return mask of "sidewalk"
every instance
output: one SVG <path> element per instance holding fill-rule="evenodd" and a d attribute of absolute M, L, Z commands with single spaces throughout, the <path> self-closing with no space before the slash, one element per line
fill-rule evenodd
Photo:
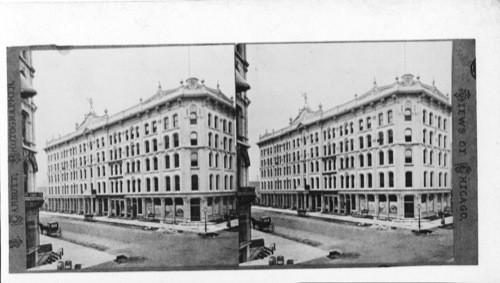
<path fill-rule="evenodd" d="M 358 218 L 350 216 L 346 216 L 327 214 L 319 212 L 307 212 L 307 217 L 323 220 L 332 220 L 355 223 L 360 223 L 376 225 L 380 225 L 399 228 L 414 230 L 418 229 L 418 221 L 411 221 L 407 222 L 403 221 L 389 221 L 379 220 L 364 218 Z M 263 211 L 268 211 L 285 214 L 294 215 L 298 217 L 297 211 L 288 209 L 282 209 L 267 207 L 256 206 L 252 206 L 252 209 Z M 441 226 L 441 219 L 437 219 L 432 221 L 424 220 L 421 221 L 421 229 L 433 229 Z M 451 216 L 445 218 L 447 225 L 453 223 L 453 217 Z"/>
<path fill-rule="evenodd" d="M 64 252 L 61 261 L 71 260 L 74 269 L 75 264 L 81 264 L 82 269 L 88 268 L 92 266 L 115 260 L 116 256 L 91 248 L 69 242 L 57 238 L 49 237 L 44 235 L 40 235 L 40 244 L 46 244 L 51 243 L 54 252 L 55 252 L 62 248 Z M 57 270 L 57 261 L 51 264 L 39 266 L 28 270 L 29 271 L 52 271 Z"/>
<path fill-rule="evenodd" d="M 294 264 L 298 264 L 322 257 L 326 257 L 329 253 L 321 249 L 304 244 L 300 243 L 267 233 L 252 229 L 252 239 L 258 239 L 263 238 L 267 247 L 275 242 L 276 250 L 272 256 L 284 256 L 285 265 L 287 260 L 292 259 L 294 260 Z M 241 266 L 256 266 L 269 265 L 269 257 L 265 258 L 251 261 L 239 264 Z"/>
<path fill-rule="evenodd" d="M 127 225 L 139 227 L 147 227 L 169 229 L 180 231 L 190 232 L 197 233 L 201 233 L 205 232 L 205 228 L 204 223 L 200 222 L 199 224 L 168 224 L 152 222 L 145 222 L 137 220 L 133 220 L 117 218 L 109 218 L 105 216 L 96 217 L 94 216 L 92 221 L 103 223 L 118 224 L 123 225 Z M 83 221 L 84 217 L 83 215 L 73 214 L 60 213 L 44 211 L 40 211 L 40 214 L 51 215 L 55 216 L 68 218 L 81 220 Z M 207 223 L 207 232 L 210 233 L 216 232 L 228 229 L 226 221 L 217 224 L 211 223 Z M 231 222 L 231 227 L 238 226 L 238 219 L 232 219 Z"/>

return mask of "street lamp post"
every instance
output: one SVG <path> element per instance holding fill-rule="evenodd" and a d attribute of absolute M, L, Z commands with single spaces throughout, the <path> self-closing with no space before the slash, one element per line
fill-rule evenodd
<path fill-rule="evenodd" d="M 420 213 L 421 209 L 421 204 L 419 204 L 417 205 L 418 213 L 418 218 L 419 216 L 418 221 L 418 228 L 420 232 L 421 226 L 421 217 Z"/>
<path fill-rule="evenodd" d="M 205 218 L 205 235 L 207 232 L 207 207 L 204 207 L 203 212 L 204 210 Z"/>

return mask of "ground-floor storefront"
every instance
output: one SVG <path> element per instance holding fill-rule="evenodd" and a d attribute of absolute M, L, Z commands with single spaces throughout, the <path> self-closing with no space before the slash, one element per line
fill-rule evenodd
<path fill-rule="evenodd" d="M 360 214 L 369 215 L 377 218 L 394 219 L 417 219 L 420 211 L 420 217 L 428 217 L 436 215 L 447 207 L 451 209 L 451 192 L 448 190 L 437 190 L 435 191 L 406 191 L 402 192 L 394 191 L 375 191 L 365 192 L 353 191 L 347 192 L 315 191 L 289 192 L 260 192 L 259 201 L 260 205 L 286 209 L 304 210 L 313 211 L 320 211 L 326 213 L 353 214 Z"/>
<path fill-rule="evenodd" d="M 234 193 L 214 193 L 210 194 L 201 194 L 195 195 L 191 194 L 171 196 L 155 195 L 119 195 L 59 197 L 49 197 L 46 199 L 47 205 L 47 210 L 57 212 L 81 214 L 87 214 L 134 219 L 139 218 L 157 219 L 166 222 L 176 222 L 209 221 L 218 221 L 234 212 L 236 208 L 236 198 Z"/>

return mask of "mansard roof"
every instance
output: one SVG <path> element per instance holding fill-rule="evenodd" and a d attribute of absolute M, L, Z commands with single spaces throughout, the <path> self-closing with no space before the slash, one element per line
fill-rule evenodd
<path fill-rule="evenodd" d="M 450 97 L 444 94 L 435 87 L 435 84 L 429 85 L 422 83 L 419 76 L 415 77 L 411 74 L 405 74 L 400 79 L 396 77 L 395 83 L 379 87 L 374 80 L 372 88 L 368 91 L 352 100 L 325 111 L 320 108 L 318 111 L 313 111 L 307 106 L 300 110 L 299 115 L 286 127 L 270 133 L 266 132 L 265 134 L 260 136 L 259 144 L 264 141 L 272 139 L 299 128 L 299 125 L 306 125 L 316 123 L 351 111 L 358 107 L 369 104 L 384 97 L 405 93 L 413 93 L 417 94 L 422 93 L 443 104 L 451 107 Z"/>
<path fill-rule="evenodd" d="M 111 116 L 108 115 L 106 110 L 104 115 L 99 116 L 92 110 L 86 114 L 82 123 L 76 125 L 76 130 L 66 135 L 51 140 L 47 142 L 46 148 L 66 141 L 84 134 L 118 122 L 154 108 L 163 104 L 175 101 L 181 99 L 203 97 L 209 97 L 218 102 L 230 107 L 234 108 L 233 101 L 226 96 L 219 88 L 219 85 L 216 89 L 205 86 L 204 80 L 199 81 L 197 78 L 188 78 L 185 83 L 181 81 L 180 87 L 163 91 L 159 85 L 157 92 L 152 96 L 131 107 Z"/>

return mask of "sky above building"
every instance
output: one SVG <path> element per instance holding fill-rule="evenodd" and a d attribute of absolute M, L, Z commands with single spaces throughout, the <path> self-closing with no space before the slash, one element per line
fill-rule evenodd
<path fill-rule="evenodd" d="M 38 93 L 33 99 L 38 108 L 35 115 L 36 142 L 38 151 L 37 158 L 39 170 L 37 174 L 37 186 L 47 186 L 47 157 L 43 149 L 47 141 L 69 133 L 75 130 L 75 124 L 83 121 L 85 116 L 90 110 L 88 99 L 92 99 L 94 109 L 97 115 L 103 115 L 106 108 L 110 116 L 139 103 L 141 98 L 146 99 L 156 93 L 159 82 L 164 90 L 176 88 L 180 85 L 180 81 L 192 77 L 205 80 L 205 86 L 216 88 L 218 82 L 222 92 L 229 98 L 234 97 L 235 90 L 234 73 L 234 45 L 219 45 L 215 46 L 189 46 L 92 49 L 77 49 L 69 51 L 57 51 L 53 50 L 33 52 L 33 66 L 36 71 L 33 84 Z"/>
<path fill-rule="evenodd" d="M 252 102 L 249 107 L 249 142 L 251 146 L 249 153 L 251 164 L 249 175 L 251 181 L 259 180 L 260 153 L 257 144 L 261 134 L 286 127 L 290 118 L 295 119 L 304 105 L 303 93 L 307 93 L 308 104 L 315 112 L 321 102 L 324 111 L 354 99 L 356 94 L 361 95 L 371 90 L 375 79 L 378 86 L 393 84 L 396 78 L 408 73 L 420 76 L 420 81 L 425 84 L 432 85 L 434 79 L 436 87 L 443 93 L 448 95 L 451 91 L 451 74 L 452 46 L 451 41 L 429 41 L 427 42 L 381 42 L 284 44 L 247 44 L 247 60 L 250 65 L 247 74 L 247 80 L 251 87 L 247 94 Z"/>

